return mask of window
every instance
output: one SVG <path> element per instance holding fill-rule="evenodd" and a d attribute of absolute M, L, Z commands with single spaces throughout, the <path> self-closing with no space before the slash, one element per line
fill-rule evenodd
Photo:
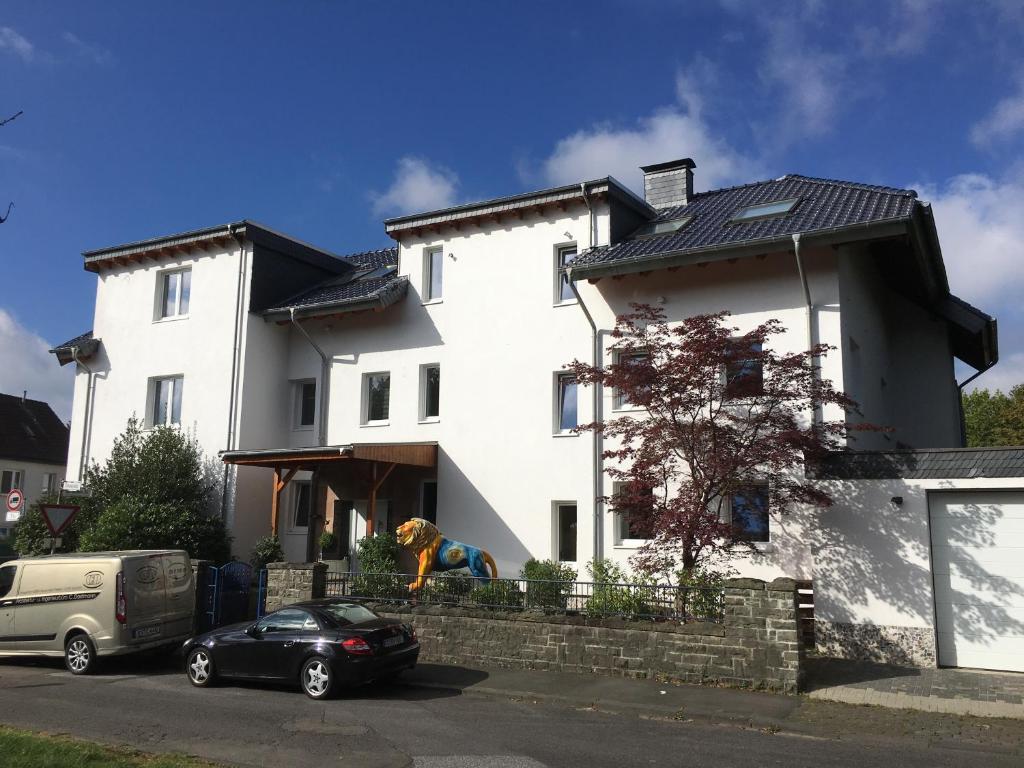
<path fill-rule="evenodd" d="M 790 199 L 745 207 L 736 212 L 729 221 L 732 223 L 739 223 L 759 219 L 780 216 L 790 213 L 799 201 L 798 198 Z"/>
<path fill-rule="evenodd" d="M 570 283 L 567 268 L 577 256 L 577 249 L 575 245 L 558 247 L 556 252 L 555 281 L 556 285 L 555 294 L 557 304 L 576 300 Z"/>
<path fill-rule="evenodd" d="M 153 403 L 151 414 L 151 426 L 170 425 L 177 425 L 181 423 L 181 413 L 183 386 L 183 376 L 152 379 Z"/>
<path fill-rule="evenodd" d="M 762 351 L 762 345 L 758 343 L 747 344 L 741 340 L 736 340 L 724 371 L 724 395 L 725 399 L 731 399 L 755 396 L 763 394 L 763 362 L 758 358 Z"/>
<path fill-rule="evenodd" d="M 304 381 L 297 381 L 293 383 L 293 395 L 294 399 L 293 414 L 293 429 L 307 429 L 314 426 L 316 410 L 316 380 L 306 380 Z"/>
<path fill-rule="evenodd" d="M 692 220 L 692 216 L 686 216 L 681 218 L 665 221 L 656 221 L 645 224 L 633 233 L 633 238 L 650 237 L 677 232 L 683 228 Z"/>
<path fill-rule="evenodd" d="M 627 482 L 614 482 L 611 508 L 615 515 L 616 524 L 615 531 L 615 542 L 620 545 L 647 540 L 646 522 L 653 510 L 654 493 L 652 488 Z"/>
<path fill-rule="evenodd" d="M 438 247 L 426 250 L 424 254 L 424 272 L 423 301 L 433 301 L 440 300 L 443 295 L 443 248 Z"/>
<path fill-rule="evenodd" d="M 556 433 L 569 433 L 578 425 L 577 410 L 577 391 L 578 387 L 575 377 L 571 374 L 556 374 L 556 422 L 555 429 Z"/>
<path fill-rule="evenodd" d="M 739 541 L 756 542 L 766 542 L 770 541 L 768 512 L 769 502 L 769 489 L 767 483 L 756 483 L 733 494 L 731 500 L 731 522 L 734 539 Z"/>
<path fill-rule="evenodd" d="M 41 490 L 43 494 L 48 494 L 52 493 L 56 490 L 58 482 L 57 481 L 57 473 L 42 473 L 42 479 Z"/>
<path fill-rule="evenodd" d="M 577 562 L 577 505 L 573 503 L 555 503 L 555 554 L 558 560 L 564 562 Z"/>
<path fill-rule="evenodd" d="M 0 598 L 4 597 L 9 593 L 13 586 L 15 574 L 18 566 L 10 565 L 0 567 Z"/>
<path fill-rule="evenodd" d="M 436 525 L 437 519 L 437 481 L 423 481 L 422 486 L 420 517 Z"/>
<path fill-rule="evenodd" d="M 421 421 L 435 420 L 439 418 L 440 372 L 440 367 L 437 363 L 420 366 L 420 388 L 421 392 L 420 417 Z"/>
<path fill-rule="evenodd" d="M 19 470 L 3 470 L 0 474 L 0 494 L 8 494 L 11 490 L 16 489 L 22 490 L 22 472 Z"/>
<path fill-rule="evenodd" d="M 160 273 L 159 319 L 187 315 L 189 311 L 191 275 L 191 269 Z"/>
<path fill-rule="evenodd" d="M 366 404 L 364 424 L 387 423 L 389 416 L 390 374 L 386 372 L 364 374 L 364 399 Z"/>
<path fill-rule="evenodd" d="M 308 612 L 298 609 L 286 608 L 267 615 L 257 623 L 257 633 L 302 631 L 309 616 Z"/>
<path fill-rule="evenodd" d="M 641 352 L 620 353 L 616 355 L 616 359 L 619 366 L 626 367 L 635 366 L 641 366 L 648 360 L 649 356 L 647 352 Z M 613 407 L 617 410 L 629 409 L 642 407 L 629 401 L 625 392 L 621 390 L 616 390 L 614 394 L 614 402 Z"/>
<path fill-rule="evenodd" d="M 304 481 L 295 481 L 294 504 L 292 522 L 292 529 L 306 529 L 309 525 L 311 502 L 311 483 Z"/>

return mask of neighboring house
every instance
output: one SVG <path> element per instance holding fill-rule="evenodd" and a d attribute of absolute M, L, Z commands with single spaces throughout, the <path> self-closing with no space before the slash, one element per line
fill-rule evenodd
<path fill-rule="evenodd" d="M 21 514 L 41 496 L 58 490 L 64 479 L 68 452 L 69 429 L 45 402 L 29 399 L 25 396 L 0 394 L 0 506 L 0 539 L 13 535 L 16 523 L 7 521 L 6 508 L 7 495 L 13 489 L 21 490 L 26 498 Z"/>
<path fill-rule="evenodd" d="M 633 302 L 659 304 L 671 320 L 727 309 L 741 332 L 774 317 L 788 329 L 773 341 L 781 351 L 802 351 L 819 342 L 834 346 L 821 372 L 861 403 L 863 419 L 893 427 L 848 446 L 881 453 L 961 446 L 963 430 L 954 357 L 983 372 L 997 362 L 996 321 L 950 294 L 931 210 L 913 191 L 793 175 L 722 190 L 694 192 L 692 160 L 646 166 L 643 200 L 610 177 L 385 221 L 396 247 L 340 258 L 247 221 L 85 253 L 85 267 L 100 276 L 94 332 L 54 348 L 61 361 L 78 360 L 70 467 L 104 457 L 130 414 L 192 430 L 207 453 L 225 460 L 223 513 L 232 530 L 236 555 L 245 559 L 256 538 L 274 531 L 292 560 L 313 558 L 317 532 L 326 527 L 339 535 L 335 559 L 349 554 L 357 538 L 416 516 L 434 519 L 446 534 L 491 550 L 501 573 L 514 575 L 528 557 L 556 557 L 581 569 L 595 556 L 626 561 L 641 543 L 599 500 L 615 491 L 603 473 L 600 438 L 572 433 L 572 426 L 634 410 L 612 391 L 578 389 L 562 368 L 571 359 L 609 361 L 613 320 Z M 758 555 L 737 564 L 746 575 L 768 578 L 782 574 L 815 579 L 825 626 L 849 652 L 922 658 L 920 618 L 892 588 L 919 578 L 922 564 L 897 557 L 877 576 L 889 584 L 830 593 L 851 572 L 821 553 L 847 546 L 823 524 L 863 498 L 860 489 L 828 511 L 758 521 Z M 864 511 L 853 531 L 843 531 L 850 546 L 874 541 L 892 511 L 885 504 Z M 928 536 L 929 505 L 914 497 L 902 509 L 915 520 L 913 534 Z M 1017 479 L 999 478 L 995 486 L 1024 488 L 1024 461 Z"/>

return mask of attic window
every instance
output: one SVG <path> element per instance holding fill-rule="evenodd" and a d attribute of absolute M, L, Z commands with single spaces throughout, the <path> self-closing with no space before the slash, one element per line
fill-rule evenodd
<path fill-rule="evenodd" d="M 673 233 L 679 231 L 693 219 L 692 215 L 671 220 L 650 222 L 644 225 L 634 232 L 634 237 L 648 237 Z"/>
<path fill-rule="evenodd" d="M 740 209 L 729 221 L 732 223 L 744 222 L 757 219 L 777 217 L 790 213 L 799 201 L 799 197 L 791 199 L 750 206 Z"/>

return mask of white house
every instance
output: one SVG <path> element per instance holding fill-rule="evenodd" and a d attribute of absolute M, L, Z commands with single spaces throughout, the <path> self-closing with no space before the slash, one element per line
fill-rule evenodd
<path fill-rule="evenodd" d="M 983 372 L 997 361 L 996 321 L 950 294 L 930 207 L 911 191 L 792 175 L 727 189 L 694 193 L 692 160 L 646 166 L 644 200 L 611 177 L 387 220 L 384 228 L 397 246 L 341 258 L 248 221 L 84 253 L 86 268 L 99 274 L 94 331 L 54 350 L 78 362 L 69 468 L 103 458 L 130 414 L 192 430 L 209 456 L 224 458 L 223 513 L 235 537 L 235 554 L 244 560 L 257 537 L 276 531 L 291 559 L 313 558 L 317 533 L 326 528 L 339 536 L 334 557 L 344 556 L 362 535 L 416 516 L 434 518 L 445 534 L 489 549 L 503 574 L 515 574 L 530 556 L 583 564 L 598 556 L 625 562 L 639 544 L 599 500 L 613 491 L 604 475 L 599 437 L 572 434 L 570 427 L 630 409 L 613 392 L 578 388 L 562 369 L 570 360 L 607 361 L 614 318 L 634 301 L 661 305 L 670 319 L 727 309 L 741 331 L 777 317 L 788 330 L 774 341 L 782 351 L 801 351 L 818 342 L 837 347 L 821 371 L 862 405 L 863 417 L 893 430 L 864 437 L 855 447 L 878 456 L 917 456 L 920 449 L 958 448 L 963 435 L 954 357 Z M 873 537 L 882 539 L 893 502 L 865 501 L 911 480 L 899 474 L 841 495 L 831 511 L 760 521 L 769 531 L 756 556 L 738 565 L 745 576 L 814 578 L 824 627 L 846 652 L 931 663 L 948 663 L 935 639 L 939 593 L 931 558 L 894 553 L 890 569 L 830 600 L 852 572 L 829 547 L 856 540 L 869 558 Z M 912 547 L 918 555 L 936 505 L 917 499 L 931 487 L 925 481 L 898 510 L 916 520 Z M 1005 647 L 1023 601 L 992 615 L 991 646 Z M 1022 489 L 1024 464 L 1019 456 L 1012 474 L 982 485 Z M 920 605 L 910 608 L 892 586 L 911 574 Z M 979 601 L 1002 600 L 996 580 L 973 580 Z M 1024 531 L 1010 526 L 998 546 L 1024 546 Z M 989 574 L 1024 593 L 1024 575 Z M 857 484 L 833 466 L 820 482 Z M 998 507 L 1002 516 L 1024 497 L 1019 495 Z"/>

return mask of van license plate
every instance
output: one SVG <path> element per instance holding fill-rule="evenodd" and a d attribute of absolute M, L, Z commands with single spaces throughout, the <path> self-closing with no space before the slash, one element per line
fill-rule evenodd
<path fill-rule="evenodd" d="M 383 642 L 383 647 L 393 647 L 402 644 L 404 641 L 404 637 L 400 635 L 385 639 Z"/>
<path fill-rule="evenodd" d="M 160 635 L 162 629 L 158 626 L 143 628 L 134 630 L 133 637 L 137 639 L 150 637 Z"/>

